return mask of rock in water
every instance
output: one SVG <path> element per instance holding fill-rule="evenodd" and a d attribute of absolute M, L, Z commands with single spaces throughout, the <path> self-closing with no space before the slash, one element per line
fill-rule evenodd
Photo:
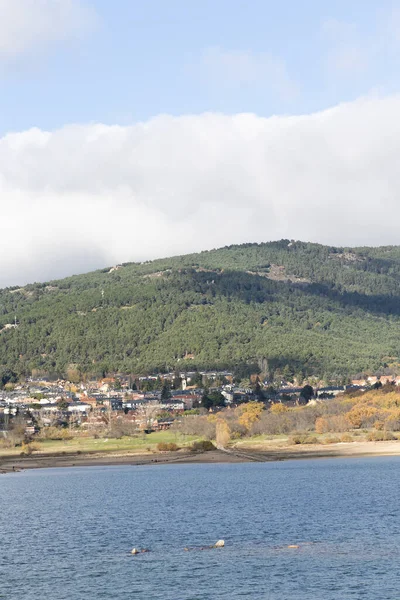
<path fill-rule="evenodd" d="M 219 540 L 215 543 L 214 547 L 217 548 L 221 548 L 225 546 L 225 544 L 224 540 Z"/>

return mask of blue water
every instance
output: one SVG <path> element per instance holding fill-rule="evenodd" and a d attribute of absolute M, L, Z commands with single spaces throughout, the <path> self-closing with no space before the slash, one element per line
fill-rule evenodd
<path fill-rule="evenodd" d="M 381 458 L 292 461 L 273 463 L 101 467 L 37 470 L 0 476 L 0 597 L 9 600 L 92 600 L 96 599 L 201 600 L 238 599 L 293 600 L 345 600 L 349 599 L 390 600 L 400 598 L 400 493 L 400 458 Z M 184 546 L 209 545 L 221 538 L 227 543 L 224 549 L 184 552 Z M 133 546 L 151 548 L 151 553 L 132 557 L 129 553 Z M 286 548 L 291 544 L 299 544 L 299 549 Z"/>

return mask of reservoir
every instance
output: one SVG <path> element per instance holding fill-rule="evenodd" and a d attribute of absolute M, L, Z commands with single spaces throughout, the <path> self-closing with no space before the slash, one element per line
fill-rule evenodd
<path fill-rule="evenodd" d="M 8 600 L 92 600 L 96 599 L 129 600 L 228 600 L 248 598 L 258 600 L 392 600 L 399 597 L 400 581 L 400 457 L 378 457 L 290 461 L 265 463 L 87 467 L 32 470 L 0 476 L 0 598 Z M 225 548 L 201 550 L 197 548 L 214 544 L 219 539 L 225 540 Z M 148 548 L 150 552 L 133 556 L 129 553 L 134 548 Z"/>

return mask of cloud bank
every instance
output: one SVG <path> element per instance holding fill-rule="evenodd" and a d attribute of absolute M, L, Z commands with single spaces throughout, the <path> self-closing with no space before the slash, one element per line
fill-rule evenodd
<path fill-rule="evenodd" d="M 386 98 L 367 98 L 307 116 L 261 118 L 253 114 L 207 114 L 177 117 L 163 115 L 133 126 L 73 125 L 51 132 L 34 129 L 0 137 L 0 287 L 48 279 L 130 260 L 142 260 L 243 242 L 290 238 L 342 245 L 394 244 L 399 242 L 398 224 L 400 220 L 400 95 Z"/>

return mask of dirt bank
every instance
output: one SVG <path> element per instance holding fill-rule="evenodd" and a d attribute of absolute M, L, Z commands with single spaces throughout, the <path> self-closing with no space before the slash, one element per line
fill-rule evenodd
<path fill-rule="evenodd" d="M 26 469 L 83 466 L 139 465 L 155 465 L 185 463 L 229 463 L 278 461 L 295 459 L 382 456 L 400 455 L 400 441 L 388 442 L 364 442 L 342 443 L 327 445 L 302 445 L 271 447 L 256 447 L 241 445 L 239 449 L 234 448 L 227 452 L 219 450 L 204 452 L 192 452 L 180 451 L 176 452 L 136 454 L 108 453 L 96 453 L 44 454 L 36 453 L 29 457 L 7 456 L 0 457 L 0 473 L 6 473 Z"/>

